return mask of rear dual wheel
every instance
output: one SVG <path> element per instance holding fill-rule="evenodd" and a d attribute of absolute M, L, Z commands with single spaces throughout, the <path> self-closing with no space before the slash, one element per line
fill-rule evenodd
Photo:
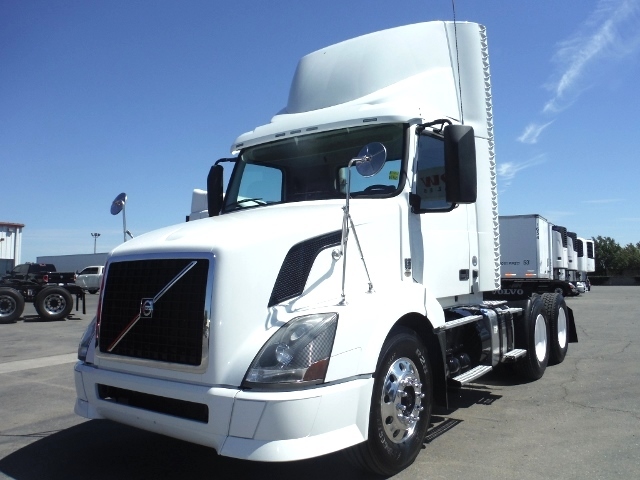
<path fill-rule="evenodd" d="M 517 362 L 515 365 L 520 374 L 526 378 L 532 380 L 536 380 L 542 377 L 549 361 L 550 352 L 549 331 L 549 324 L 544 302 L 540 296 L 536 295 L 532 297 L 525 315 L 516 331 L 516 348 L 526 349 L 527 353 L 526 357 Z"/>
<path fill-rule="evenodd" d="M 0 288 L 0 323 L 13 323 L 21 316 L 24 310 L 25 302 L 23 296 L 16 290 L 12 288 L 8 288 Z"/>
<path fill-rule="evenodd" d="M 549 339 L 550 347 L 550 356 L 549 363 L 553 365 L 561 363 L 564 359 L 568 350 L 569 334 L 568 312 L 566 303 L 563 296 L 556 293 L 544 293 L 542 298 L 550 327 L 550 335 Z"/>
<path fill-rule="evenodd" d="M 59 287 L 46 287 L 36 295 L 34 303 L 35 310 L 42 319 L 52 321 L 59 320 L 67 317 L 71 312 L 73 305 L 73 300 L 71 295 L 66 289 Z"/>

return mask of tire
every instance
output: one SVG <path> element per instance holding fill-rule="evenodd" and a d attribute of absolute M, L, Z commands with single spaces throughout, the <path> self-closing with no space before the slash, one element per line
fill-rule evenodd
<path fill-rule="evenodd" d="M 66 289 L 59 287 L 45 287 L 36 297 L 34 303 L 35 310 L 42 319 L 52 321 L 63 319 L 69 315 L 73 306 L 73 300 L 71 295 Z"/>
<path fill-rule="evenodd" d="M 536 380 L 542 377 L 549 361 L 549 324 L 542 297 L 536 295 L 531 298 L 531 301 L 524 317 L 516 330 L 516 348 L 521 348 L 527 351 L 527 356 L 515 364 L 517 371 L 524 377 L 531 380 Z"/>
<path fill-rule="evenodd" d="M 555 287 L 554 289 L 554 293 L 561 295 L 566 296 L 566 293 L 562 287 Z"/>
<path fill-rule="evenodd" d="M 562 363 L 568 350 L 569 336 L 569 327 L 567 306 L 563 296 L 557 294 L 545 293 L 542 298 L 549 323 L 550 336 L 549 339 L 550 347 L 549 364 L 553 365 Z"/>
<path fill-rule="evenodd" d="M 24 310 L 25 302 L 21 293 L 14 289 L 10 288 L 0 288 L 0 323 L 3 324 L 15 322 L 22 314 Z"/>
<path fill-rule="evenodd" d="M 346 451 L 347 457 L 357 467 L 381 476 L 391 476 L 411 465 L 421 450 L 430 420 L 433 395 L 430 367 L 426 348 L 414 332 L 403 328 L 392 332 L 383 345 L 376 370 L 372 396 L 369 421 L 368 440 L 352 447 Z"/>

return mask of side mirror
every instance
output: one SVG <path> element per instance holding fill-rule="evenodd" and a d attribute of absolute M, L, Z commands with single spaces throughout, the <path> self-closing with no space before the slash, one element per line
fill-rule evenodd
<path fill-rule="evenodd" d="M 207 204 L 209 217 L 216 216 L 220 214 L 223 202 L 223 174 L 224 170 L 221 164 L 217 164 L 212 166 L 207 178 Z"/>
<path fill-rule="evenodd" d="M 475 141 L 473 127 L 465 125 L 448 125 L 444 129 L 445 172 L 446 184 L 446 201 L 450 203 L 466 204 L 473 203 L 477 200 L 477 175 Z"/>

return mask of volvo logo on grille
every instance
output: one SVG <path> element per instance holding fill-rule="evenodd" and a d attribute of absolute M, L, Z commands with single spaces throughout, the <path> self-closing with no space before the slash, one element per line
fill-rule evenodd
<path fill-rule="evenodd" d="M 146 298 L 141 300 L 140 315 L 141 318 L 152 318 L 153 316 L 154 306 L 154 302 L 153 298 Z"/>

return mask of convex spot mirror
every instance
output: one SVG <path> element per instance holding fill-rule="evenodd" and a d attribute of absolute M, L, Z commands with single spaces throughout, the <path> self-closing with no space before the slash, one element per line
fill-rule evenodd
<path fill-rule="evenodd" d="M 359 152 L 355 166 L 358 173 L 364 177 L 371 177 L 380 172 L 384 165 L 387 157 L 386 147 L 381 143 L 375 142 L 365 145 Z"/>

